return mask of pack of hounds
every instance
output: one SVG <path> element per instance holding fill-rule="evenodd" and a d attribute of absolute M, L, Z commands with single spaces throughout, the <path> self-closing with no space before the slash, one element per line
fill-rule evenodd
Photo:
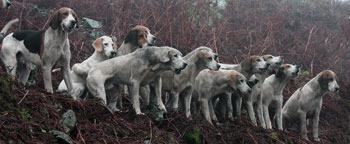
<path fill-rule="evenodd" d="M 303 86 L 296 90 L 283 106 L 282 90 L 289 81 L 298 77 L 301 69 L 300 65 L 285 64 L 283 56 L 268 55 L 247 57 L 238 64 L 223 64 L 217 62 L 218 55 L 210 48 L 203 46 L 197 48 L 184 56 L 177 49 L 166 46 L 152 46 L 156 39 L 147 27 L 138 25 L 130 29 L 119 49 L 111 37 L 105 36 L 96 39 L 91 46 L 96 50 L 89 58 L 82 62 L 74 64 L 71 70 L 70 65 L 71 52 L 68 36 L 74 29 L 79 27 L 77 15 L 72 9 L 64 7 L 59 9 L 50 17 L 48 29 L 39 31 L 25 30 L 14 32 L 6 35 L 9 27 L 20 20 L 14 19 L 4 26 L 1 33 L 0 57 L 8 74 L 25 85 L 34 65 L 40 66 L 43 73 L 45 90 L 50 93 L 54 92 L 51 80 L 51 73 L 54 68 L 61 68 L 63 79 L 58 88 L 58 92 L 67 91 L 73 99 L 84 100 L 89 97 L 88 90 L 91 96 L 98 98 L 114 112 L 119 112 L 122 105 L 121 94 L 123 89 L 127 90 L 134 110 L 137 115 L 142 115 L 141 106 L 147 106 L 152 102 L 161 110 L 165 112 L 169 109 L 182 110 L 188 118 L 193 115 L 202 116 L 211 124 L 219 125 L 216 114 L 231 120 L 240 119 L 242 103 L 246 106 L 250 119 L 255 126 L 260 126 L 267 129 L 272 129 L 271 119 L 269 115 L 269 108 L 275 109 L 273 120 L 279 130 L 296 129 L 300 131 L 302 138 L 308 140 L 307 133 L 307 119 L 311 119 L 313 139 L 319 142 L 318 131 L 319 117 L 322 105 L 322 97 L 327 92 L 339 92 L 339 87 L 336 81 L 336 74 L 330 70 L 325 70 L 321 72 Z M 12 4 L 7 0 L 1 0 L 0 8 L 7 8 Z M 163 103 L 162 92 L 169 94 L 165 104 Z M 258 115 L 258 122 L 254 114 Z"/>

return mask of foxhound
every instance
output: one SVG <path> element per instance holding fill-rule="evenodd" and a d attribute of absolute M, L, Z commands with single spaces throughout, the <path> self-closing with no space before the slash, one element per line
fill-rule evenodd
<path fill-rule="evenodd" d="M 240 64 L 221 64 L 220 62 L 221 68 L 219 69 L 228 70 L 235 70 L 242 74 L 247 78 L 249 78 L 254 74 L 258 73 L 262 73 L 266 71 L 268 69 L 269 65 L 261 56 L 250 56 L 242 61 Z M 230 111 L 232 106 L 225 106 L 229 103 L 227 103 L 228 99 L 232 100 L 232 102 L 235 106 L 235 116 L 237 120 L 241 119 L 241 107 L 242 103 L 243 95 L 238 94 L 232 95 L 232 99 L 231 94 L 227 93 L 222 93 L 222 95 L 224 95 L 229 94 L 230 96 L 220 96 L 219 103 L 215 106 L 217 106 L 216 109 L 218 109 L 219 113 L 223 116 L 227 113 L 229 120 L 233 120 L 232 112 Z M 226 112 L 226 107 L 230 108 Z"/>
<path fill-rule="evenodd" d="M 182 100 L 183 107 L 185 111 L 187 117 L 190 117 L 190 107 L 193 88 L 194 81 L 199 72 L 204 69 L 208 69 L 216 71 L 221 67 L 216 61 L 218 55 L 212 52 L 213 51 L 204 50 L 202 46 L 192 51 L 196 51 L 193 53 L 189 53 L 190 57 L 185 56 L 184 59 L 188 65 L 181 73 L 177 75 L 171 71 L 164 72 L 161 77 L 162 81 L 162 89 L 165 91 L 170 93 L 170 99 L 168 103 L 171 108 L 176 109 L 178 108 L 178 101 L 180 97 Z M 179 95 L 182 93 L 184 95 Z"/>
<path fill-rule="evenodd" d="M 240 92 L 243 94 L 248 94 L 251 92 L 251 88 L 247 85 L 246 78 L 240 73 L 234 70 L 223 70 L 215 71 L 207 69 L 201 71 L 195 79 L 195 83 L 194 84 L 195 90 L 198 95 L 198 100 L 197 100 L 200 104 L 200 108 L 206 120 L 211 124 L 212 124 L 212 120 L 217 122 L 217 120 L 213 107 L 212 103 L 212 99 L 217 95 L 221 94 L 222 93 L 229 93 Z"/>
<path fill-rule="evenodd" d="M 339 88 L 338 84 L 336 80 L 336 75 L 333 71 L 329 70 L 325 70 L 320 73 L 312 79 L 302 87 L 296 90 L 292 95 L 287 101 L 283 108 L 282 113 L 282 118 L 285 129 L 290 125 L 288 124 L 298 123 L 300 126 L 300 132 L 303 139 L 309 140 L 307 136 L 306 123 L 306 119 L 312 119 L 313 128 L 312 129 L 313 133 L 313 137 L 315 141 L 320 141 L 318 135 L 318 131 L 319 117 L 322 106 L 322 98 L 326 92 L 330 92 L 334 93 L 339 92 Z"/>
<path fill-rule="evenodd" d="M 142 48 L 148 46 L 152 46 L 155 42 L 157 38 L 150 32 L 149 28 L 146 27 L 141 25 L 136 25 L 138 26 L 133 27 L 127 34 L 123 42 L 119 48 L 118 47 L 118 51 L 117 56 L 121 56 L 133 52 L 139 48 Z M 144 101 L 145 105 L 148 105 L 149 103 L 149 98 L 150 88 L 148 85 L 140 88 L 141 90 L 141 96 Z M 118 106 L 122 108 L 122 99 L 118 99 Z M 127 88 L 128 87 L 124 86 L 124 92 L 127 93 Z"/>
<path fill-rule="evenodd" d="M 160 93 L 161 89 L 161 83 L 160 74 L 165 71 L 170 70 L 175 71 L 178 75 L 187 65 L 183 59 L 181 52 L 173 48 L 167 47 L 158 47 L 152 46 L 136 50 L 135 52 L 125 55 L 116 57 L 99 63 L 93 66 L 89 71 L 87 78 L 87 86 L 90 92 L 96 97 L 101 99 L 106 104 L 114 111 L 119 111 L 116 107 L 116 102 L 121 89 L 121 85 L 127 85 L 129 88 L 129 93 L 131 98 L 131 102 L 135 111 L 137 115 L 143 114 L 140 109 L 139 96 L 139 91 L 141 86 L 147 85 L 151 82 L 155 82 L 155 87 Z M 161 100 L 161 95 L 157 95 L 156 98 Z"/>
<path fill-rule="evenodd" d="M 248 113 L 251 120 L 254 125 L 257 126 L 254 110 L 256 110 L 258 114 L 256 115 L 261 116 L 261 111 L 258 111 L 258 108 L 260 103 L 259 102 L 261 99 L 261 94 L 260 96 L 261 90 L 261 88 L 265 79 L 269 76 L 273 74 L 275 71 L 275 69 L 277 69 L 283 64 L 284 60 L 283 56 L 263 55 L 263 58 L 269 66 L 267 70 L 265 72 L 261 73 L 257 73 L 253 75 L 250 79 L 257 79 L 258 83 L 255 85 L 250 88 L 252 88 L 252 92 L 251 95 L 247 95 L 245 98 L 245 101 L 247 108 Z M 261 117 L 259 117 L 260 126 L 263 122 L 263 118 Z M 256 105 L 255 106 L 255 107 L 252 106 Z"/>
<path fill-rule="evenodd" d="M 103 36 L 98 38 L 94 41 L 92 45 L 95 50 L 93 54 L 87 59 L 81 63 L 77 63 L 73 65 L 71 73 L 71 75 L 73 86 L 72 94 L 71 94 L 74 99 L 79 98 L 80 98 L 85 91 L 86 89 L 86 77 L 89 70 L 92 66 L 98 63 L 111 58 L 115 57 L 116 55 L 115 43 L 111 37 L 107 36 Z M 63 79 L 59 85 L 58 90 L 59 91 L 67 91 L 67 88 L 64 82 L 64 80 Z"/>
<path fill-rule="evenodd" d="M 71 55 L 69 42 L 68 38 L 68 34 L 78 27 L 78 20 L 75 13 L 72 9 L 63 7 L 56 11 L 51 18 L 49 22 L 50 27 L 46 30 L 36 31 L 28 30 L 18 31 L 10 34 L 4 38 L 0 56 L 5 65 L 7 72 L 14 77 L 17 75 L 20 82 L 26 85 L 31 69 L 31 64 L 39 65 L 42 69 L 45 88 L 48 93 L 53 93 L 51 78 L 51 71 L 53 67 L 61 67 L 63 70 L 63 77 L 70 93 L 72 89 L 72 84 L 70 76 L 70 59 Z"/>
<path fill-rule="evenodd" d="M 8 0 L 1 0 L 0 4 L 0 8 L 9 8 L 11 6 L 11 2 Z"/>
<path fill-rule="evenodd" d="M 267 77 L 263 83 L 261 90 L 260 111 L 262 111 L 263 116 L 265 123 L 261 124 L 263 128 L 272 129 L 271 121 L 269 115 L 269 109 L 268 111 L 269 106 L 273 104 L 275 109 L 276 109 L 277 126 L 279 130 L 283 130 L 282 121 L 282 113 L 283 97 L 282 93 L 285 86 L 290 80 L 296 78 L 299 74 L 299 73 L 301 66 L 298 65 L 284 64 L 283 65 L 279 67 L 277 73 Z"/>

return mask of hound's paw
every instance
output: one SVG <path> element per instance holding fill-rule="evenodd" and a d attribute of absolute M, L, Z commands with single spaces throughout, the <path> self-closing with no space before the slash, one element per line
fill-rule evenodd
<path fill-rule="evenodd" d="M 318 138 L 314 138 L 314 141 L 320 142 L 320 138 L 316 137 Z"/>
<path fill-rule="evenodd" d="M 114 112 L 121 112 L 121 110 L 119 110 L 119 109 L 115 107 L 116 108 L 109 108 Z"/>
<path fill-rule="evenodd" d="M 215 122 L 215 125 L 218 126 L 222 126 L 223 124 L 219 122 Z"/>
<path fill-rule="evenodd" d="M 145 115 L 145 113 L 139 112 L 141 113 L 137 113 L 137 115 Z"/>
<path fill-rule="evenodd" d="M 167 111 L 164 105 L 159 105 L 158 108 L 160 111 L 165 111 L 163 112 L 167 113 Z"/>
<path fill-rule="evenodd" d="M 302 138 L 308 141 L 310 141 L 307 136 L 302 136 Z"/>

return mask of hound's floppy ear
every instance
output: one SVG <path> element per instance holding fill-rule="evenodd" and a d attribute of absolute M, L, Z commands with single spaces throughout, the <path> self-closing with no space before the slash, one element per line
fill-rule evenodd
<path fill-rule="evenodd" d="M 128 32 L 125 39 L 124 43 L 130 43 L 134 45 L 138 46 L 138 32 L 140 31 L 136 30 L 132 30 Z"/>
<path fill-rule="evenodd" d="M 104 39 L 100 37 L 101 38 L 96 39 L 93 43 L 92 46 L 99 52 L 103 51 L 102 40 Z"/>
<path fill-rule="evenodd" d="M 166 63 L 170 61 L 170 58 L 169 57 L 172 50 L 166 50 L 168 51 L 163 51 L 161 55 L 160 56 L 160 60 L 162 63 Z"/>
<path fill-rule="evenodd" d="M 244 71 L 251 71 L 251 66 L 252 68 L 251 64 L 252 58 L 250 57 L 246 59 L 245 59 L 241 62 L 241 66 Z"/>
<path fill-rule="evenodd" d="M 79 20 L 76 15 L 75 11 L 72 10 L 73 15 L 76 22 L 76 28 L 79 28 Z"/>
<path fill-rule="evenodd" d="M 113 48 L 116 53 L 118 50 L 118 46 L 116 42 L 113 42 Z"/>
<path fill-rule="evenodd" d="M 276 77 L 279 78 L 283 77 L 284 73 L 283 70 L 284 72 L 284 67 L 282 66 L 280 66 L 277 71 L 276 73 Z"/>
<path fill-rule="evenodd" d="M 210 57 L 210 56 L 209 52 L 204 50 L 201 50 L 197 52 L 197 56 L 201 58 L 206 58 Z"/>
<path fill-rule="evenodd" d="M 229 84 L 232 88 L 236 90 L 237 88 L 237 83 L 236 83 L 238 75 L 234 73 L 230 73 L 232 74 L 229 74 L 228 78 Z"/>
<path fill-rule="evenodd" d="M 330 75 L 326 70 L 325 72 L 321 72 L 323 73 L 319 76 L 318 81 L 321 87 L 321 89 L 327 89 L 328 85 L 328 80 Z"/>
<path fill-rule="evenodd" d="M 55 29 L 59 28 L 60 24 L 60 14 L 58 10 L 53 14 L 53 15 L 50 20 L 49 25 L 53 30 L 57 30 Z"/>

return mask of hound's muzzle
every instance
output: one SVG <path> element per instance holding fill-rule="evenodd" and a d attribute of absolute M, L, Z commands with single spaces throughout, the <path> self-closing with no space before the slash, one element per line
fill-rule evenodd
<path fill-rule="evenodd" d="M 175 73 L 178 74 L 180 74 L 183 69 L 185 69 L 188 64 L 186 63 L 184 63 L 182 68 L 178 69 L 175 69 Z"/>

